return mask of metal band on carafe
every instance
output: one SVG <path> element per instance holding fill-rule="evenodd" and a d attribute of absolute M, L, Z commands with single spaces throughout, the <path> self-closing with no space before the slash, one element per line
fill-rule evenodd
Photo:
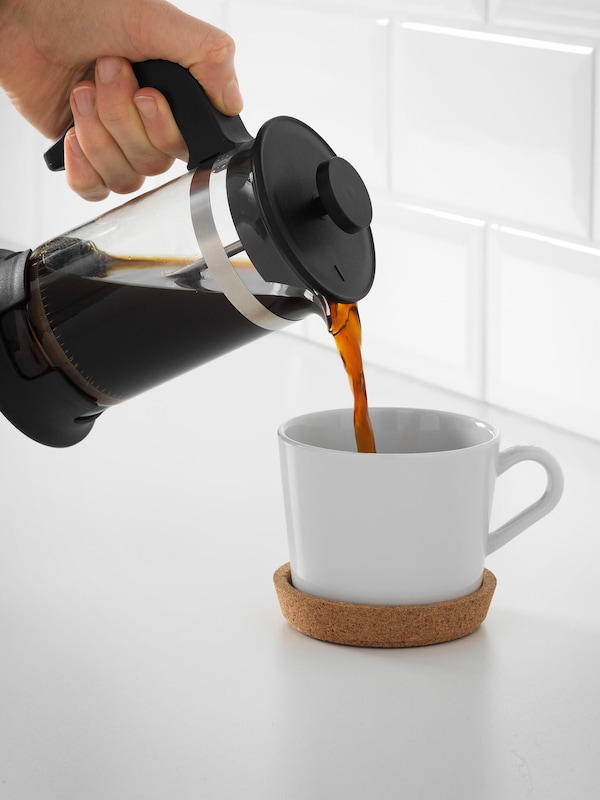
<path fill-rule="evenodd" d="M 227 198 L 226 184 L 227 166 L 232 155 L 228 154 L 216 160 L 210 172 L 206 170 L 196 170 L 191 183 L 190 192 L 191 213 L 195 235 L 204 260 L 212 276 L 228 300 L 241 314 L 258 327 L 271 331 L 281 330 L 292 322 L 275 314 L 259 301 L 246 285 L 228 256 L 225 247 L 240 241 L 231 218 Z M 240 242 L 238 252 L 243 249 Z M 216 219 L 220 220 L 218 230 Z M 220 210 L 224 213 L 215 213 Z"/>

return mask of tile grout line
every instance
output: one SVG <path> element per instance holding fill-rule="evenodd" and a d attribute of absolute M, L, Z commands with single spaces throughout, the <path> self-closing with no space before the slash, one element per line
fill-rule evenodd
<path fill-rule="evenodd" d="M 391 15 L 387 26 L 386 37 L 386 45 L 387 49 L 386 58 L 386 104 L 385 119 L 386 129 L 385 134 L 386 138 L 385 143 L 387 167 L 386 186 L 386 190 L 389 194 L 393 194 L 393 187 L 394 183 L 393 174 L 393 165 L 394 161 L 393 154 L 392 136 L 393 116 L 393 104 L 394 100 L 393 93 L 394 36 L 395 17 Z"/>
<path fill-rule="evenodd" d="M 488 291 L 490 260 L 490 221 L 486 220 L 483 231 L 481 250 L 481 274 L 480 305 L 481 315 L 480 319 L 481 331 L 481 343 L 480 362 L 481 368 L 479 392 L 480 398 L 483 402 L 488 402 L 488 329 L 489 323 L 488 316 L 489 312 Z"/>
<path fill-rule="evenodd" d="M 597 94 L 598 83 L 597 74 L 598 64 L 597 49 L 598 48 L 594 47 L 592 53 L 591 120 L 590 155 L 589 201 L 588 238 L 593 241 L 597 232 L 595 230 L 596 184 L 595 176 L 596 172 L 597 148 L 595 142 L 595 134 L 597 127 L 597 107 L 598 109 Z"/>

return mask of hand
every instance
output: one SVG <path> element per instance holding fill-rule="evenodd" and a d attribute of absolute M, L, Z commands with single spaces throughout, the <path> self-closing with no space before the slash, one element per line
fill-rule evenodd
<path fill-rule="evenodd" d="M 89 200 L 102 200 L 112 191 L 125 194 L 141 187 L 145 176 L 160 174 L 170 167 L 175 158 L 187 159 L 187 149 L 164 97 L 156 90 L 139 87 L 129 63 L 154 58 L 167 59 L 190 69 L 216 107 L 225 114 L 238 114 L 242 106 L 234 65 L 234 42 L 226 33 L 183 12 L 162 0 L 0 0 L 0 83 L 20 113 L 43 134 L 56 140 L 74 118 L 75 126 L 65 138 L 65 165 L 68 184 L 80 195 Z"/>

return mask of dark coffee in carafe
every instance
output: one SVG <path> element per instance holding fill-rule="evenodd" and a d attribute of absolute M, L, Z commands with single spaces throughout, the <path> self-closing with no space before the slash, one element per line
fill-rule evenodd
<path fill-rule="evenodd" d="M 221 292 L 203 288 L 201 279 L 193 282 L 193 263 L 177 258 L 116 258 L 100 252 L 90 242 L 77 242 L 66 248 L 64 242 L 50 243 L 36 252 L 31 259 L 31 285 L 30 324 L 50 363 L 62 370 L 71 381 L 101 408 L 120 402 L 221 355 L 265 334 L 266 330 L 251 323 L 235 309 Z M 258 296 L 259 301 L 272 311 L 291 320 L 301 318 L 312 311 L 312 303 L 301 297 Z M 77 269 L 64 270 L 57 261 L 57 254 L 69 250 L 71 260 L 77 247 Z M 149 284 L 156 275 L 156 285 L 145 285 L 118 278 L 137 274 Z"/>

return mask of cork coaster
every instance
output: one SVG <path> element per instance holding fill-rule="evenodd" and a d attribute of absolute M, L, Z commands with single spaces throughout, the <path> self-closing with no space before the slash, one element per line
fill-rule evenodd
<path fill-rule="evenodd" d="M 275 587 L 283 615 L 290 625 L 305 635 L 327 642 L 362 647 L 394 648 L 422 646 L 450 641 L 466 636 L 478 629 L 486 617 L 496 585 L 496 577 L 485 568 L 481 587 L 471 594 L 454 600 L 421 605 L 402 606 L 358 604 L 328 600 L 304 593 L 292 585 L 290 563 L 280 567 L 273 576 Z"/>

